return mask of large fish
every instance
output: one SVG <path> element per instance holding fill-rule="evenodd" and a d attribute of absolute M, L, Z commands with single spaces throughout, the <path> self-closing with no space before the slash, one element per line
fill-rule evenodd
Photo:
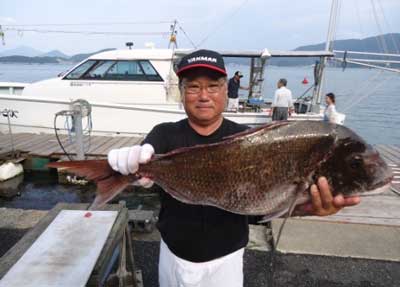
<path fill-rule="evenodd" d="M 142 176 L 151 178 L 168 193 L 180 201 L 192 204 L 211 205 L 235 213 L 249 215 L 266 215 L 271 218 L 287 212 L 292 203 L 301 204 L 310 201 L 309 188 L 321 175 L 326 177 L 334 194 L 341 193 L 345 196 L 364 195 L 381 191 L 389 184 L 392 178 L 391 171 L 375 149 L 349 129 L 343 126 L 314 121 L 301 121 L 297 122 L 279 122 L 253 129 L 228 137 L 218 143 L 177 149 L 163 155 L 156 155 L 149 163 L 141 165 L 135 175 L 124 176 L 112 170 L 106 160 L 94 160 L 50 163 L 50 167 L 61 167 L 95 182 L 98 190 L 94 205 L 99 206 L 109 201 L 127 186 Z"/>

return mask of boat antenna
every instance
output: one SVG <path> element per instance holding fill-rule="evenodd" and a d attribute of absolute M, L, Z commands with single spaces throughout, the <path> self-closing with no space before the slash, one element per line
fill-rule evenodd
<path fill-rule="evenodd" d="M 173 46 L 173 49 L 178 48 L 177 41 L 177 29 L 176 31 L 177 20 L 175 19 L 173 23 L 173 24 L 170 25 L 170 35 L 168 48 L 172 48 L 170 47 Z"/>
<path fill-rule="evenodd" d="M 129 49 L 130 50 L 133 48 L 131 47 L 135 44 L 132 42 L 126 42 L 126 44 L 125 44 Z"/>
<path fill-rule="evenodd" d="M 1 24 L 0 26 L 0 36 L 2 43 L 2 45 L 5 45 L 5 39 L 4 38 L 5 34 L 3 30 Z"/>

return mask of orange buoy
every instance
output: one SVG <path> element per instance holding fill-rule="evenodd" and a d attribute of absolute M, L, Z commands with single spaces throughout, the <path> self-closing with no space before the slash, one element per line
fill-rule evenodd
<path fill-rule="evenodd" d="M 305 76 L 302 82 L 302 84 L 308 84 L 309 83 L 306 77 Z"/>

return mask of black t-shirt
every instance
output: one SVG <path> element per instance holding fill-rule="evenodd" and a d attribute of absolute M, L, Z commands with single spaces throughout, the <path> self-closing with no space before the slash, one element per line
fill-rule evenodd
<path fill-rule="evenodd" d="M 161 193 L 161 208 L 157 225 L 163 239 L 171 251 L 177 256 L 183 259 L 193 262 L 203 262 L 212 260 L 229 254 L 245 246 L 248 242 L 248 220 L 246 216 L 231 213 L 215 207 L 210 206 L 186 204 L 177 200 L 162 190 Z M 157 154 L 165 153 L 177 148 L 193 146 L 199 144 L 208 144 L 218 142 L 224 137 L 246 130 L 246 126 L 224 119 L 221 125 L 215 132 L 208 136 L 204 136 L 200 135 L 190 127 L 187 119 L 174 123 L 165 123 L 157 125 L 153 129 L 147 136 L 143 142 L 151 144 L 154 148 Z"/>
<path fill-rule="evenodd" d="M 230 79 L 228 83 L 228 97 L 231 98 L 238 98 L 238 91 L 240 87 L 240 80 L 236 82 L 234 77 Z"/>

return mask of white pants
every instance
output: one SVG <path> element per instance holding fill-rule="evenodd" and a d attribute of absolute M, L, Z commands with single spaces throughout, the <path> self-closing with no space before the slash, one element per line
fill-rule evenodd
<path fill-rule="evenodd" d="M 228 98 L 228 108 L 227 106 L 228 111 L 231 110 L 237 110 L 239 107 L 239 98 Z"/>
<path fill-rule="evenodd" d="M 185 260 L 178 257 L 171 252 L 166 244 L 161 240 L 160 248 L 159 269 L 159 283 L 160 287 L 222 287 L 226 286 L 233 287 L 243 287 L 243 258 L 244 248 L 220 258 L 210 261 L 200 263 L 196 263 Z"/>

